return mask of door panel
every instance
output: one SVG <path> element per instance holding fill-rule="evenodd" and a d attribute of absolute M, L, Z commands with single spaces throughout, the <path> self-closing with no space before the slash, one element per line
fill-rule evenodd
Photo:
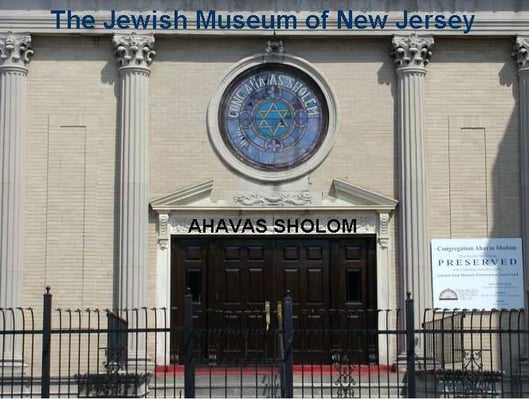
<path fill-rule="evenodd" d="M 263 310 L 265 301 L 271 299 L 272 268 L 270 268 L 272 261 L 270 248 L 271 242 L 263 240 L 238 240 L 229 239 L 218 241 L 215 245 L 215 265 L 210 274 L 214 284 L 215 297 L 208 305 L 213 308 L 240 310 Z"/>
<path fill-rule="evenodd" d="M 376 309 L 376 264 L 371 264 L 370 259 L 370 253 L 374 245 L 374 241 L 369 238 L 355 238 L 353 239 L 344 239 L 335 241 L 332 245 L 333 267 L 332 273 L 334 282 L 333 291 L 333 307 L 337 308 L 356 309 Z"/>
<path fill-rule="evenodd" d="M 329 270 L 329 240 L 302 238 L 297 239 L 276 240 L 275 244 L 276 254 L 274 262 L 274 267 L 276 271 L 276 295 L 278 299 L 283 298 L 288 290 L 293 298 L 293 309 L 294 329 L 300 332 L 296 337 L 296 342 L 294 346 L 293 358 L 295 363 L 315 363 L 328 362 L 329 346 L 324 343 L 324 336 L 322 332 L 327 320 L 327 315 L 322 311 L 329 308 L 330 302 Z"/>
<path fill-rule="evenodd" d="M 270 266 L 272 262 L 269 240 L 246 240 L 224 239 L 210 245 L 211 250 L 215 255 L 215 263 L 209 272 L 210 285 L 214 293 L 210 293 L 210 300 L 209 307 L 223 312 L 216 312 L 210 315 L 208 323 L 210 327 L 222 329 L 223 334 L 215 335 L 209 340 L 209 352 L 215 352 L 215 358 L 220 362 L 224 362 L 236 360 L 257 360 L 267 358 L 271 344 L 266 335 L 258 334 L 266 329 L 265 302 L 271 299 L 272 270 Z M 245 335 L 240 335 L 241 329 L 254 331 L 247 331 Z"/>
<path fill-rule="evenodd" d="M 372 332 L 376 331 L 378 318 L 376 299 L 376 264 L 375 257 L 376 251 L 374 238 L 354 238 L 350 239 L 341 239 L 334 242 L 332 251 L 333 263 L 332 273 L 334 285 L 332 307 L 344 311 L 333 315 L 330 322 L 331 326 L 358 332 L 345 338 L 333 340 L 331 352 L 340 351 L 345 352 L 353 363 L 364 364 L 376 361 L 378 336 Z"/>
<path fill-rule="evenodd" d="M 171 317 L 172 325 L 182 327 L 183 325 L 183 299 L 187 288 L 189 288 L 193 297 L 193 309 L 194 313 L 193 318 L 195 327 L 201 329 L 206 328 L 206 322 L 205 313 L 208 301 L 208 287 L 207 282 L 209 259 L 209 248 L 206 241 L 198 239 L 193 240 L 171 240 L 172 259 L 171 272 L 172 279 L 171 302 Z M 175 335 L 171 335 L 171 362 L 183 362 L 178 355 L 183 354 L 183 340 L 177 341 Z M 199 352 L 202 346 L 199 339 L 195 344 L 196 356 L 204 356 Z"/>
<path fill-rule="evenodd" d="M 274 244 L 275 249 L 274 266 L 276 278 L 275 285 L 275 295 L 276 299 L 282 299 L 289 290 L 293 299 L 293 303 L 296 308 L 302 307 L 315 308 L 327 307 L 329 303 L 329 249 L 328 240 L 308 239 L 288 239 L 286 240 L 276 240 Z"/>

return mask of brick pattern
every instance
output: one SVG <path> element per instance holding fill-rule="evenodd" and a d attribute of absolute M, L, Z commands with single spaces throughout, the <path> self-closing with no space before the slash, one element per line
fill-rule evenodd
<path fill-rule="evenodd" d="M 40 306 L 45 284 L 52 285 L 57 305 L 90 307 L 111 305 L 115 259 L 116 149 L 117 69 L 110 38 L 64 37 L 37 37 L 33 38 L 35 53 L 28 77 L 28 111 L 24 260 L 24 305 Z M 520 236 L 518 129 L 515 88 L 517 84 L 516 67 L 510 56 L 511 41 L 486 39 L 453 40 L 436 38 L 432 62 L 428 65 L 425 86 L 429 180 L 430 237 Z M 246 188 L 249 183 L 224 165 L 209 142 L 206 123 L 207 104 L 219 82 L 234 63 L 265 48 L 265 40 L 246 38 L 172 38 L 156 37 L 156 53 L 150 78 L 150 199 L 209 178 L 215 178 L 214 198 L 222 198 L 230 191 Z M 313 191 L 328 193 L 333 177 L 339 177 L 388 196 L 397 197 L 395 107 L 396 80 L 393 62 L 389 55 L 390 39 L 350 39 L 286 40 L 286 51 L 304 57 L 320 71 L 334 91 L 338 109 L 338 128 L 335 146 L 321 166 L 295 184 Z M 154 304 L 156 279 L 156 217 L 151 215 L 149 227 L 149 263 L 148 304 Z M 398 218 L 396 214 L 389 225 L 393 234 L 390 241 L 392 297 L 398 300 Z M 451 126 L 452 118 L 480 116 L 482 121 L 465 123 L 456 129 Z M 456 135 L 478 135 L 477 142 L 456 142 Z M 470 187 L 472 197 L 465 197 L 463 188 Z"/>
<path fill-rule="evenodd" d="M 24 271 L 23 304 L 40 308 L 45 285 L 50 285 L 54 294 L 54 306 L 83 307 L 108 306 L 112 304 L 114 252 L 114 226 L 116 138 L 116 98 L 114 85 L 118 74 L 113 55 L 110 39 L 84 38 L 47 38 L 38 36 L 32 39 L 36 48 L 35 61 L 28 76 L 28 122 L 26 156 Z"/>
<path fill-rule="evenodd" d="M 515 63 L 511 57 L 512 40 L 504 39 L 468 40 L 453 40 L 440 38 L 436 40 L 432 62 L 427 66 L 426 89 L 427 141 L 429 177 L 430 225 L 431 238 L 484 237 L 517 237 L 521 235 L 520 214 L 519 138 L 516 88 L 518 83 Z"/>

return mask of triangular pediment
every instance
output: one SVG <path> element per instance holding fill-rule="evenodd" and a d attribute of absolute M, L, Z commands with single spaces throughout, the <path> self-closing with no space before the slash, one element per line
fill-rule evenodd
<path fill-rule="evenodd" d="M 212 204 L 210 198 L 214 183 L 213 178 L 199 183 L 184 187 L 170 194 L 152 200 L 150 204 L 153 210 L 169 210 L 183 206 L 196 206 Z"/>
<path fill-rule="evenodd" d="M 331 195 L 335 196 L 339 200 L 351 205 L 366 206 L 370 206 L 393 209 L 397 206 L 398 201 L 394 199 L 366 189 L 352 184 L 344 180 L 333 178 L 333 191 L 331 191 Z"/>
<path fill-rule="evenodd" d="M 344 180 L 335 178 L 332 183 L 330 195 L 326 196 L 320 192 L 299 191 L 295 192 L 255 191 L 241 191 L 228 193 L 225 199 L 212 200 L 211 195 L 214 185 L 214 180 L 210 179 L 196 184 L 184 187 L 170 194 L 152 200 L 150 204 L 153 210 L 160 212 L 191 210 L 224 210 L 259 209 L 264 211 L 269 210 L 301 209 L 308 210 L 338 210 L 342 209 L 353 210 L 385 210 L 389 211 L 394 210 L 398 202 L 391 198 L 352 184 Z"/>

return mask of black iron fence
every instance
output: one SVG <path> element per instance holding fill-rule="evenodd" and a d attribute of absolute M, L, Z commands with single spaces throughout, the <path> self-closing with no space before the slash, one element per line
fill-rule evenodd
<path fill-rule="evenodd" d="M 0 397 L 324 397 L 529 397 L 529 337 L 523 310 L 426 310 L 420 326 L 414 326 L 413 299 L 407 299 L 405 310 L 297 309 L 289 295 L 274 310 L 268 306 L 261 310 L 204 310 L 194 305 L 192 295 L 185 295 L 183 310 L 146 308 L 120 311 L 92 309 L 53 309 L 50 292 L 44 295 L 43 313 L 28 309 L 0 309 Z"/>

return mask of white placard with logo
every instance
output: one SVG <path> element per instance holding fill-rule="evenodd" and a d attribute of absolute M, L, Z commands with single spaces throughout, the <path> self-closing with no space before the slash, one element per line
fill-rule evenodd
<path fill-rule="evenodd" d="M 492 238 L 490 239 L 435 239 L 431 240 L 433 297 L 433 304 L 435 308 L 498 309 L 524 308 L 522 245 L 520 238 Z"/>

